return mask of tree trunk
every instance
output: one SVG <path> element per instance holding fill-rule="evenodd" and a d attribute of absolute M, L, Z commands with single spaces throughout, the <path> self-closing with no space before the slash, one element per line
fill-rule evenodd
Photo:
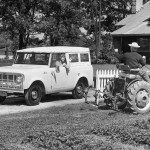
<path fill-rule="evenodd" d="M 22 49 L 26 48 L 28 43 L 28 38 L 29 34 L 26 38 L 26 30 L 22 29 L 23 30 L 19 31 L 19 50 Z"/>
<path fill-rule="evenodd" d="M 19 50 L 24 48 L 24 47 L 23 34 L 21 32 L 19 35 Z"/>

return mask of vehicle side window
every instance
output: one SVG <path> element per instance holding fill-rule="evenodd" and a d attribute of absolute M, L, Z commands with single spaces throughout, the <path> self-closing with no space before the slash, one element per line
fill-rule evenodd
<path fill-rule="evenodd" d="M 48 65 L 49 59 L 49 55 L 51 54 L 45 54 L 47 53 L 43 54 L 39 53 L 40 54 L 36 53 L 34 53 L 29 55 L 33 55 L 30 57 L 30 62 L 31 64 L 44 65 Z"/>
<path fill-rule="evenodd" d="M 56 64 L 57 58 L 58 58 L 57 53 L 53 53 L 52 55 L 51 62 L 51 66 L 49 67 L 55 67 L 55 62 Z"/>
<path fill-rule="evenodd" d="M 69 54 L 69 58 L 71 61 L 69 62 L 79 62 L 78 55 L 79 54 Z"/>
<path fill-rule="evenodd" d="M 23 63 L 24 59 L 24 53 L 18 53 L 16 60 L 16 63 Z"/>
<path fill-rule="evenodd" d="M 51 63 L 51 67 L 56 67 L 56 61 L 60 61 L 60 55 L 62 54 L 58 53 L 54 53 L 52 54 Z"/>
<path fill-rule="evenodd" d="M 82 53 L 84 54 L 80 54 L 81 62 L 89 62 L 89 57 L 88 53 Z"/>

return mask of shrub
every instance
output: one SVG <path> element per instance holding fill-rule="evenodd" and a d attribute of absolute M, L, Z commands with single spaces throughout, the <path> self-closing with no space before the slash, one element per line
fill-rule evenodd
<path fill-rule="evenodd" d="M 77 149 L 76 147 L 80 145 L 84 142 L 84 139 L 78 136 L 73 134 L 74 133 L 69 133 L 52 129 L 49 131 L 42 131 L 38 133 L 31 135 L 30 135 L 25 139 L 22 141 L 22 144 L 26 144 L 29 143 L 33 145 L 37 148 L 43 149 L 42 148 L 46 149 L 57 150 L 57 149 L 62 150 L 67 149 L 65 150 Z"/>
<path fill-rule="evenodd" d="M 13 59 L 1 58 L 0 59 L 0 64 L 3 65 L 11 65 L 13 63 Z"/>
<path fill-rule="evenodd" d="M 146 120 L 140 120 L 142 121 L 137 120 L 131 124 L 126 125 L 126 124 L 121 126 L 118 124 L 107 125 L 105 126 L 104 127 L 99 125 L 94 128 L 89 132 L 86 134 L 92 134 L 90 133 L 101 136 L 106 136 L 110 138 L 111 140 L 115 141 L 119 141 L 125 144 L 138 145 L 147 145 L 149 149 L 150 147 L 150 119 Z"/>
<path fill-rule="evenodd" d="M 78 135 L 71 132 L 65 131 L 60 131 L 53 129 L 49 130 L 51 131 L 40 131 L 42 132 L 35 133 L 32 135 L 27 136 L 25 139 L 23 139 L 21 144 L 24 145 L 32 145 L 35 149 L 46 150 L 44 149 L 51 150 L 91 150 L 95 149 L 108 150 L 116 150 L 116 146 L 108 142 L 104 142 L 100 140 L 96 142 L 91 141 L 91 139 L 88 139 L 88 137 L 82 135 Z"/>

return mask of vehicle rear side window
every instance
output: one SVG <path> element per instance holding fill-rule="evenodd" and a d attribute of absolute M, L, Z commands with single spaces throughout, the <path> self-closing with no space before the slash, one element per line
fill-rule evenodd
<path fill-rule="evenodd" d="M 80 54 L 81 63 L 82 62 L 89 62 L 89 57 L 88 53 L 84 53 Z"/>
<path fill-rule="evenodd" d="M 49 58 L 50 54 L 46 53 L 17 53 L 15 61 L 15 64 L 27 64 L 42 65 L 48 65 L 49 61 Z"/>
<path fill-rule="evenodd" d="M 78 54 L 69 54 L 70 63 L 71 62 L 79 62 Z"/>

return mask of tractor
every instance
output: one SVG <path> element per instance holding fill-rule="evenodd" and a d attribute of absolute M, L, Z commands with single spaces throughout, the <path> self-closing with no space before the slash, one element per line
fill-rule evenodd
<path fill-rule="evenodd" d="M 130 67 L 126 65 L 120 65 L 122 64 L 118 65 L 119 74 L 118 77 L 116 77 L 112 79 L 107 83 L 103 92 L 103 94 L 104 102 L 105 102 L 107 106 L 111 107 L 117 110 L 119 109 L 123 109 L 127 106 L 135 112 L 138 113 L 142 114 L 148 112 L 150 109 L 150 84 L 142 79 L 138 74 L 139 69 L 130 69 Z"/>

